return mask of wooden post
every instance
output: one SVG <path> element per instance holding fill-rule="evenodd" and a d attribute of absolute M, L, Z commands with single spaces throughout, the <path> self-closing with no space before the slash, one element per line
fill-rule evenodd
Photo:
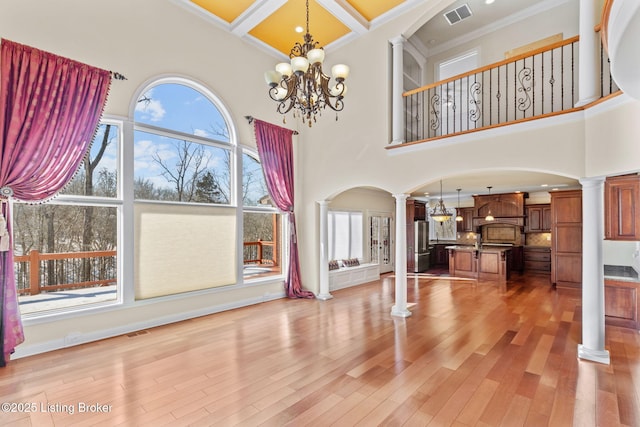
<path fill-rule="evenodd" d="M 30 295 L 36 295 L 40 293 L 40 263 L 39 251 L 35 250 L 31 250 L 29 254 L 30 290 Z"/>

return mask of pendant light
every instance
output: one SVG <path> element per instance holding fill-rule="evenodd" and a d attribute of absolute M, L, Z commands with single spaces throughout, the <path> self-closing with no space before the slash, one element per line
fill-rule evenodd
<path fill-rule="evenodd" d="M 442 180 L 440 180 L 440 198 L 432 214 L 430 215 L 433 220 L 441 223 L 450 219 L 452 215 L 449 213 L 447 211 L 442 198 Z"/>
<path fill-rule="evenodd" d="M 461 222 L 465 219 L 460 215 L 460 193 L 461 189 L 459 188 L 456 190 L 458 194 L 457 215 L 455 219 L 456 222 Z"/>
<path fill-rule="evenodd" d="M 485 221 L 494 221 L 494 216 L 492 215 L 490 205 L 489 206 L 489 211 L 486 217 L 485 216 Z M 487 187 L 489 191 L 489 195 L 490 197 L 490 193 L 492 186 L 487 186 Z"/>

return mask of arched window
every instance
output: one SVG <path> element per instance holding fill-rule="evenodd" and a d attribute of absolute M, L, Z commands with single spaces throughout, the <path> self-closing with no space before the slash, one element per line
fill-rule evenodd
<path fill-rule="evenodd" d="M 210 96 L 180 80 L 171 80 L 151 86 L 142 92 L 136 103 L 134 116 L 135 124 L 135 157 L 134 194 L 136 200 L 148 200 L 195 203 L 232 204 L 231 190 L 232 150 L 229 129 L 220 111 Z"/>

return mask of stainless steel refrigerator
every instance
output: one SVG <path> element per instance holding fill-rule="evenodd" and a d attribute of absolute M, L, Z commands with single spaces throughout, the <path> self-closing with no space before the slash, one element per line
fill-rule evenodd
<path fill-rule="evenodd" d="M 415 232 L 414 245 L 414 272 L 416 273 L 425 271 L 429 269 L 429 260 L 430 256 L 429 245 L 429 222 L 424 220 L 415 221 L 414 228 Z"/>

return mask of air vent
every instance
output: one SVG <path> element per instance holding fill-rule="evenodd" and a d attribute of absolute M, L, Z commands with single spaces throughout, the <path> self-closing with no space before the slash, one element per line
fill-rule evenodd
<path fill-rule="evenodd" d="M 453 25 L 471 16 L 472 12 L 467 4 L 465 4 L 453 10 L 444 13 L 445 20 L 447 20 L 450 25 Z"/>

